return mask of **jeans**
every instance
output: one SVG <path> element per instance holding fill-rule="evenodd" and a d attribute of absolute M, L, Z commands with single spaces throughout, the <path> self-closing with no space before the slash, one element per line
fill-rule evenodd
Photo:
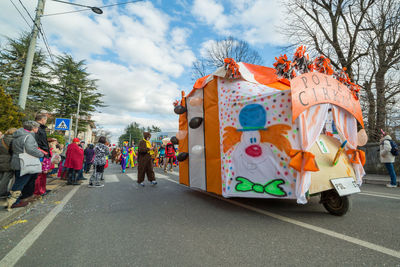
<path fill-rule="evenodd" d="M 38 174 L 26 174 L 22 176 L 20 176 L 20 170 L 16 170 L 15 172 L 15 176 L 16 178 L 13 186 L 12 187 L 11 191 L 22 191 L 29 181 L 33 180 L 34 181 L 37 175 Z M 16 204 L 18 204 L 21 198 L 21 197 L 17 200 Z"/>
<path fill-rule="evenodd" d="M 88 162 L 84 162 L 84 167 L 83 168 L 86 174 L 87 173 L 89 172 L 92 165 L 92 163 Z"/>
<path fill-rule="evenodd" d="M 385 165 L 389 173 L 391 180 L 391 185 L 397 185 L 396 180 L 396 174 L 395 172 L 393 163 L 385 163 Z"/>
<path fill-rule="evenodd" d="M 76 183 L 77 181 L 77 174 L 79 171 L 80 170 L 75 170 L 71 168 L 69 169 L 68 170 L 68 182 L 71 183 Z"/>
<path fill-rule="evenodd" d="M 84 176 L 83 178 L 83 173 L 84 169 L 83 168 L 78 171 L 78 175 L 77 180 L 83 180 Z"/>

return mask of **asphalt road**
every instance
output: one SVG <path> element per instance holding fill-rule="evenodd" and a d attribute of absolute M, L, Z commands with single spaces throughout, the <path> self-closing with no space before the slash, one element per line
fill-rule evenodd
<path fill-rule="evenodd" d="M 316 198 L 312 198 L 308 205 L 298 205 L 293 201 L 254 199 L 223 199 L 176 184 L 178 177 L 176 172 L 165 175 L 157 169 L 158 186 L 137 187 L 136 181 L 136 170 L 128 170 L 128 174 L 121 174 L 115 164 L 106 170 L 106 186 L 102 188 L 89 188 L 85 185 L 64 187 L 33 206 L 19 219 L 24 220 L 0 232 L 0 266 L 47 266 L 294 266 L 400 266 L 400 188 L 391 189 L 376 185 L 366 185 L 362 187 L 362 193 L 352 196 L 352 209 L 346 216 L 336 217 L 328 214 Z"/>

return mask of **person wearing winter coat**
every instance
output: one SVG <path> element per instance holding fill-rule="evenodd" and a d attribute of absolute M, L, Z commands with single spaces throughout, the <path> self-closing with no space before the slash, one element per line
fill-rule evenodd
<path fill-rule="evenodd" d="M 0 139 L 0 192 L 0 196 L 8 196 L 9 187 L 13 182 L 14 177 L 14 173 L 10 165 L 12 150 L 11 145 L 12 147 L 13 133 L 18 130 L 15 128 L 11 128 L 6 131 L 4 135 Z"/>
<path fill-rule="evenodd" d="M 152 185 L 156 185 L 157 183 L 155 179 L 155 176 L 153 168 L 152 156 L 151 156 L 154 152 L 152 147 L 150 141 L 149 142 L 151 135 L 149 132 L 144 132 L 143 135 L 144 139 L 139 142 L 138 147 L 138 176 L 137 181 L 139 185 L 144 186 L 144 182 L 145 174 L 147 174 L 147 177 L 149 181 L 150 181 Z"/>
<path fill-rule="evenodd" d="M 66 153 L 66 159 L 64 165 L 65 168 L 68 168 L 68 178 L 67 185 L 80 185 L 77 181 L 77 176 L 78 172 L 83 168 L 84 153 L 83 149 L 79 146 L 80 141 L 79 138 L 74 138 L 72 143 L 68 145 Z"/>
<path fill-rule="evenodd" d="M 104 170 L 106 163 L 107 157 L 110 153 L 109 149 L 106 145 L 106 138 L 105 136 L 101 136 L 98 141 L 98 144 L 95 146 L 94 151 L 94 165 L 95 171 L 93 175 L 91 177 L 89 183 L 89 187 L 104 187 L 104 184 L 101 184 L 102 177 L 104 172 Z"/>
<path fill-rule="evenodd" d="M 94 157 L 94 146 L 93 144 L 89 144 L 87 148 L 84 151 L 84 156 L 85 160 L 84 165 L 84 172 L 87 173 L 88 173 L 93 163 Z"/>
<path fill-rule="evenodd" d="M 35 157 L 40 158 L 44 157 L 44 153 L 43 153 L 38 149 L 38 145 L 33 135 L 37 132 L 40 125 L 34 121 L 28 121 L 23 123 L 23 128 L 18 129 L 13 135 L 12 149 L 13 153 L 11 159 L 11 167 L 15 172 L 15 181 L 10 191 L 10 194 L 7 200 L 8 210 L 15 207 L 22 207 L 27 205 L 29 203 L 20 201 L 21 192 L 27 184 L 32 178 L 37 176 L 37 174 L 30 174 L 20 175 L 21 168 L 19 155 L 25 152 Z"/>
<path fill-rule="evenodd" d="M 50 152 L 50 148 L 47 139 L 46 129 L 47 129 L 46 125 L 47 121 L 47 114 L 42 113 L 38 113 L 35 118 L 35 121 L 40 124 L 38 130 L 35 134 L 35 139 L 40 149 L 45 152 L 44 157 L 42 161 L 42 172 L 35 176 L 30 179 L 22 192 L 21 199 L 27 199 L 33 197 L 37 197 L 45 193 L 46 191 L 47 172 L 50 170 L 51 163 Z"/>
<path fill-rule="evenodd" d="M 391 179 L 391 182 L 385 186 L 392 188 L 397 186 L 396 175 L 393 163 L 395 162 L 395 157 L 391 152 L 392 147 L 391 146 L 390 141 L 392 140 L 391 136 L 387 134 L 383 134 L 381 139 L 380 142 L 380 162 L 384 164 L 388 171 Z"/>

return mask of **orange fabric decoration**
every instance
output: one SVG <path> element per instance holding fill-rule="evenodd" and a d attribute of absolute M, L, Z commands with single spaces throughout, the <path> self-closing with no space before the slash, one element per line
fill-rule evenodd
<path fill-rule="evenodd" d="M 224 128 L 223 141 L 223 150 L 225 154 L 231 147 L 232 147 L 239 142 L 240 142 L 241 138 L 242 132 L 238 131 L 237 130 L 236 128 L 229 126 Z"/>
<path fill-rule="evenodd" d="M 315 156 L 313 153 L 299 150 L 291 149 L 289 155 L 291 158 L 289 165 L 291 167 L 300 172 L 302 171 L 302 166 L 303 158 L 305 161 L 303 171 L 310 171 L 314 172 L 319 171 L 319 168 L 315 160 Z"/>
<path fill-rule="evenodd" d="M 346 153 L 349 157 L 350 162 L 356 164 L 361 164 L 364 166 L 366 162 L 365 153 L 364 151 L 357 149 L 350 149 L 346 151 Z"/>
<path fill-rule="evenodd" d="M 288 125 L 282 124 L 278 124 L 269 127 L 265 130 L 258 131 L 260 132 L 261 139 L 261 143 L 269 143 L 274 145 L 281 151 L 285 151 L 288 156 L 291 150 L 291 146 L 290 141 L 283 135 L 287 135 L 287 131 L 288 131 L 292 128 Z"/>
<path fill-rule="evenodd" d="M 227 76 L 230 78 L 235 79 L 239 78 L 240 74 L 239 70 L 239 66 L 237 64 L 234 59 L 230 58 L 226 58 L 224 59 L 225 67 L 226 71 L 227 69 Z"/>

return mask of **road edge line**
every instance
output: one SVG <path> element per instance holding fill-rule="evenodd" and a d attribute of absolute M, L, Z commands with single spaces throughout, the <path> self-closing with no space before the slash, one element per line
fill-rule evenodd
<path fill-rule="evenodd" d="M 289 223 L 323 234 L 342 240 L 385 254 L 393 257 L 400 258 L 400 251 L 397 251 L 359 239 L 352 237 L 336 232 L 320 227 L 316 226 L 293 219 L 264 210 L 257 208 L 229 199 L 201 190 L 200 189 L 190 188 L 191 189 L 205 194 L 224 201 L 237 206 L 271 217 L 276 219 L 282 221 Z M 169 178 L 161 178 L 175 183 L 181 185 L 176 181 Z M 183 185 L 182 186 L 189 188 L 187 186 Z"/>
<path fill-rule="evenodd" d="M 80 186 L 73 188 L 63 199 L 60 204 L 55 207 L 26 235 L 8 254 L 3 257 L 0 262 L 0 266 L 14 266 L 19 260 L 19 259 L 23 257 L 26 252 L 41 235 L 59 213 L 62 211 L 64 207 L 77 191 L 79 190 Z"/>

